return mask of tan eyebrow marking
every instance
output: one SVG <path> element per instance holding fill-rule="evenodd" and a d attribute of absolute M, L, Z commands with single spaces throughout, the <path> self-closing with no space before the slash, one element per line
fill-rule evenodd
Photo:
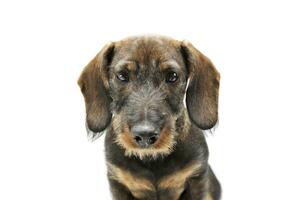
<path fill-rule="evenodd" d="M 163 63 L 158 66 L 160 66 L 160 70 L 163 71 L 170 68 L 179 69 L 181 69 L 180 65 L 174 60 L 169 60 L 171 61 L 163 62 Z"/>
<path fill-rule="evenodd" d="M 137 67 L 135 62 L 131 61 L 121 60 L 123 61 L 119 61 L 115 66 L 115 69 L 118 70 L 119 70 L 124 67 L 128 69 L 130 71 L 135 71 Z"/>

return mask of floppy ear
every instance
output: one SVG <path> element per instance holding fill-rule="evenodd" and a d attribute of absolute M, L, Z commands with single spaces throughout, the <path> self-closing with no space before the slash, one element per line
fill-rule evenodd
<path fill-rule="evenodd" d="M 96 56 L 84 69 L 79 78 L 78 83 L 80 87 L 85 100 L 86 114 L 86 124 L 88 135 L 92 140 L 96 139 L 101 135 L 100 133 L 107 127 L 111 120 L 112 115 L 110 111 L 110 105 L 111 99 L 109 95 L 108 87 L 108 67 L 113 59 L 114 49 L 114 44 L 112 43 L 105 46 Z"/>
<path fill-rule="evenodd" d="M 212 128 L 217 122 L 218 118 L 218 98 L 219 82 L 220 76 L 218 72 L 215 68 L 211 61 L 188 42 L 185 40 L 182 44 L 181 48 L 185 64 L 187 65 L 189 73 L 190 78 L 189 83 L 187 90 L 186 97 L 186 103 L 189 115 L 192 121 L 200 128 L 204 130 Z"/>

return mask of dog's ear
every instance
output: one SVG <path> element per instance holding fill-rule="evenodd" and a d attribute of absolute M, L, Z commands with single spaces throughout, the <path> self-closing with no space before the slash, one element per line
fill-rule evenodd
<path fill-rule="evenodd" d="M 214 66 L 209 59 L 196 49 L 190 42 L 184 41 L 181 45 L 181 50 L 184 60 L 185 64 L 187 65 L 189 76 L 189 83 L 186 94 L 186 103 L 188 112 L 191 119 L 198 127 L 204 130 L 212 128 L 217 122 L 218 118 L 218 102 L 219 82 L 220 76 L 218 72 Z"/>
<path fill-rule="evenodd" d="M 89 64 L 85 67 L 78 80 L 78 84 L 80 87 L 85 100 L 86 112 L 86 125 L 89 137 L 93 140 L 98 138 L 108 125 L 110 123 L 112 115 L 110 111 L 110 106 L 111 100 L 108 89 L 109 88 L 108 77 L 108 67 L 112 61 L 114 53 L 114 43 L 110 43 L 103 48 Z"/>

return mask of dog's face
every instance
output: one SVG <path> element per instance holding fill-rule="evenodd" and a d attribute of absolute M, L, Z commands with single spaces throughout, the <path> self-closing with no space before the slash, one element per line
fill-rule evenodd
<path fill-rule="evenodd" d="M 211 62 L 190 44 L 163 37 L 134 37 L 107 45 L 101 51 L 88 65 L 84 70 L 78 82 L 85 97 L 87 116 L 87 128 L 93 132 L 94 138 L 111 123 L 116 137 L 115 142 L 124 148 L 127 156 L 135 155 L 140 157 L 149 156 L 156 157 L 160 155 L 165 155 L 170 153 L 178 138 L 186 134 L 190 122 L 189 117 L 201 129 L 208 129 L 214 126 L 217 120 L 217 104 L 219 80 L 219 76 Z M 184 104 L 185 91 L 187 108 L 186 110 Z M 188 109 L 189 118 L 185 113 Z M 187 88 L 188 79 L 190 83 Z"/>

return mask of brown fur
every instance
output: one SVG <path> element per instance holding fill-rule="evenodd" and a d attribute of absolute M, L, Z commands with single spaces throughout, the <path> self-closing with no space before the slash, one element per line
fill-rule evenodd
<path fill-rule="evenodd" d="M 178 133 L 179 131 L 179 139 L 180 141 L 184 141 L 187 137 L 190 131 L 191 126 L 191 122 L 188 115 L 187 111 L 185 110 L 183 113 L 183 118 L 182 123 L 178 126 L 177 131 Z"/>
<path fill-rule="evenodd" d="M 120 146 L 125 149 L 125 156 L 131 157 L 133 155 L 138 157 L 142 160 L 145 157 L 150 157 L 154 159 L 155 159 L 159 156 L 162 156 L 167 155 L 172 151 L 173 147 L 175 145 L 174 134 L 169 133 L 175 129 L 168 126 L 163 128 L 161 135 L 159 139 L 154 145 L 154 146 L 150 148 L 144 149 L 139 148 L 135 142 L 134 142 L 132 137 L 131 137 L 129 129 L 127 125 L 121 125 L 120 132 L 116 126 L 120 126 L 121 122 L 119 117 L 114 117 L 113 120 L 113 127 L 115 131 L 117 134 L 115 142 Z"/>
<path fill-rule="evenodd" d="M 218 93 L 220 76 L 211 61 L 188 42 L 177 41 L 167 37 L 153 36 L 143 36 L 141 37 L 132 37 L 106 45 L 84 69 L 79 79 L 78 83 L 85 98 L 87 130 L 93 133 L 92 137 L 96 138 L 102 130 L 106 130 L 106 155 L 108 166 L 108 176 L 113 197 L 117 200 L 219 200 L 221 191 L 220 186 L 208 163 L 208 150 L 202 130 L 211 129 L 218 121 Z M 138 140 L 134 127 L 141 124 L 154 126 L 145 143 L 156 137 L 153 143 L 146 144 Z M 168 79 L 170 72 L 178 74 L 177 79 L 171 83 Z M 119 78 L 120 73 L 126 73 L 126 81 Z M 186 91 L 186 108 L 183 102 Z"/>
<path fill-rule="evenodd" d="M 218 72 L 210 60 L 195 48 L 190 42 L 184 41 L 183 44 L 183 51 L 189 54 L 187 58 L 189 62 L 191 74 L 190 75 L 191 82 L 188 87 L 187 92 L 187 105 L 188 111 L 192 120 L 201 128 L 206 129 L 212 128 L 216 124 L 217 120 L 218 112 L 218 96 L 220 76 Z"/>
<path fill-rule="evenodd" d="M 115 142 L 120 146 L 125 149 L 125 155 L 129 157 L 134 156 L 138 156 L 141 160 L 145 157 L 151 157 L 155 159 L 160 156 L 168 155 L 172 150 L 176 142 L 174 138 L 178 133 L 175 132 L 175 125 L 173 124 L 174 120 L 170 120 L 170 123 L 165 126 L 161 132 L 161 135 L 159 139 L 152 148 L 144 149 L 139 148 L 131 136 L 129 128 L 127 124 L 122 122 L 122 114 L 116 114 L 112 120 L 112 126 L 116 135 L 116 139 Z M 186 119 L 183 129 L 179 129 L 184 132 L 180 134 L 184 137 L 188 132 L 187 127 L 190 121 Z"/>
<path fill-rule="evenodd" d="M 141 198 L 144 196 L 143 193 L 148 190 L 153 191 L 155 190 L 155 188 L 153 184 L 149 181 L 146 179 L 135 176 L 136 175 L 126 170 L 116 166 L 108 163 L 108 170 L 109 177 L 113 179 L 126 186 L 132 193 L 136 198 Z"/>
<path fill-rule="evenodd" d="M 158 185 L 161 188 L 165 189 L 170 188 L 174 189 L 183 188 L 187 180 L 191 177 L 196 174 L 199 169 L 201 168 L 201 164 L 198 162 L 194 162 L 190 164 L 172 174 L 168 175 L 161 180 L 160 181 Z"/>

